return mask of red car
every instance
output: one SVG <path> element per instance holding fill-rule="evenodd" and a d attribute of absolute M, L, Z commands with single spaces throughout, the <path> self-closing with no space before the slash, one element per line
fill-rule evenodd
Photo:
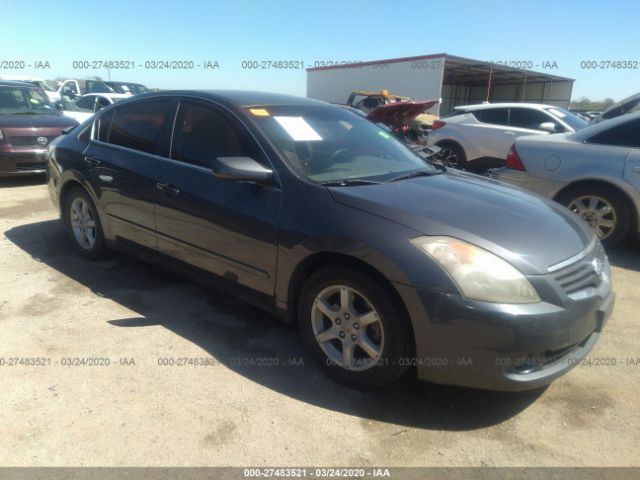
<path fill-rule="evenodd" d="M 55 138 L 61 134 L 63 130 L 78 124 L 75 120 L 64 116 L 51 104 L 45 92 L 39 87 L 25 82 L 9 81 L 0 81 L 0 176 L 5 176 L 38 173 L 46 173 L 46 155 L 48 144 Z"/>

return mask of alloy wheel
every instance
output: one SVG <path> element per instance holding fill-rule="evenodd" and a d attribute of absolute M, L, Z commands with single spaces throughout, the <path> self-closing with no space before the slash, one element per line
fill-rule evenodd
<path fill-rule="evenodd" d="M 94 246 L 96 242 L 96 227 L 95 216 L 89 203 L 84 199 L 80 197 L 76 197 L 72 202 L 70 208 L 70 222 L 74 237 L 77 243 L 85 250 L 91 250 Z"/>
<path fill-rule="evenodd" d="M 378 313 L 371 303 L 364 295 L 353 288 L 345 285 L 333 285 L 322 290 L 316 297 L 313 304 L 311 313 L 312 329 L 319 346 L 327 356 L 329 361 L 347 370 L 354 371 L 364 371 L 376 365 L 381 358 L 384 347 L 384 333 L 383 326 Z"/>
<path fill-rule="evenodd" d="M 571 211 L 580 216 L 583 220 L 587 222 L 595 234 L 602 240 L 610 236 L 615 229 L 617 220 L 615 209 L 612 206 L 607 200 L 601 197 L 592 195 L 578 197 L 571 201 L 567 207 Z"/>

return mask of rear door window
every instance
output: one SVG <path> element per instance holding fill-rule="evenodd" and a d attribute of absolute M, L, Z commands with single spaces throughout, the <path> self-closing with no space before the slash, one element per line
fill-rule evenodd
<path fill-rule="evenodd" d="M 485 109 L 472 112 L 476 119 L 483 123 L 498 125 L 508 125 L 509 114 L 509 110 L 506 108 L 495 108 L 491 109 Z"/>
<path fill-rule="evenodd" d="M 170 99 L 160 99 L 159 100 L 147 101 L 124 106 L 113 110 L 114 114 L 107 140 L 108 143 L 152 154 L 158 154 L 159 146 L 171 105 Z"/>

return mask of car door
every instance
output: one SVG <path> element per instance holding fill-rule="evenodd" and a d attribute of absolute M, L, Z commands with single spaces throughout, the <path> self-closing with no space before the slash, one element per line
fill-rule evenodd
<path fill-rule="evenodd" d="M 509 109 L 509 123 L 508 127 L 505 131 L 505 140 L 502 145 L 503 158 L 506 158 L 510 147 L 514 144 L 517 137 L 528 135 L 532 135 L 549 134 L 550 132 L 541 128 L 540 125 L 544 123 L 553 123 L 558 132 L 564 131 L 564 127 L 555 119 L 550 115 L 542 111 L 533 108 L 519 107 L 513 107 Z"/>
<path fill-rule="evenodd" d="M 486 157 L 500 159 L 506 159 L 505 147 L 508 143 L 507 152 L 512 143 L 511 137 L 507 135 L 511 129 L 508 124 L 509 114 L 509 109 L 505 107 L 496 107 L 471 112 L 478 122 L 464 123 L 466 131 L 465 135 L 469 138 L 471 145 L 464 147 L 469 150 L 468 155 L 474 158 Z"/>
<path fill-rule="evenodd" d="M 594 145 L 601 145 L 607 147 L 618 147 L 608 149 L 612 152 L 620 152 L 621 156 L 625 152 L 624 159 L 623 178 L 628 182 L 640 193 L 640 134 L 640 117 L 613 127 L 602 132 L 588 139 L 587 143 Z"/>
<path fill-rule="evenodd" d="M 229 112 L 210 103 L 196 100 L 182 99 L 177 112 L 171 145 L 170 158 L 160 161 L 157 184 L 160 193 L 156 209 L 156 226 L 160 251 L 237 284 L 270 295 L 274 293 L 277 252 L 277 240 L 281 198 L 281 191 L 278 187 L 260 186 L 247 182 L 226 180 L 215 177 L 209 165 L 216 157 L 248 156 L 268 166 L 268 161 L 263 152 L 246 128 Z"/>
<path fill-rule="evenodd" d="M 99 207 L 106 217 L 108 237 L 128 241 L 149 248 L 156 248 L 155 223 L 155 202 L 158 197 L 155 182 L 162 146 L 166 145 L 171 126 L 170 118 L 174 107 L 174 101 L 168 98 L 157 98 L 128 104 L 118 108 L 108 110 L 99 116 L 94 127 L 94 137 L 84 153 L 85 175 L 96 193 Z"/>

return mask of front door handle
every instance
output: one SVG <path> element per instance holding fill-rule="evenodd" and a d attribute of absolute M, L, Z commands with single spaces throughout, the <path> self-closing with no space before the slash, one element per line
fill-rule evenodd
<path fill-rule="evenodd" d="M 632 171 L 635 173 L 640 173 L 640 166 L 636 167 L 633 167 Z"/>
<path fill-rule="evenodd" d="M 94 156 L 84 156 L 84 162 L 94 167 L 99 166 L 101 163 L 101 161 Z"/>
<path fill-rule="evenodd" d="M 156 184 L 156 188 L 166 194 L 170 196 L 175 196 L 179 194 L 180 190 L 173 185 L 171 184 L 166 184 L 158 182 Z"/>

